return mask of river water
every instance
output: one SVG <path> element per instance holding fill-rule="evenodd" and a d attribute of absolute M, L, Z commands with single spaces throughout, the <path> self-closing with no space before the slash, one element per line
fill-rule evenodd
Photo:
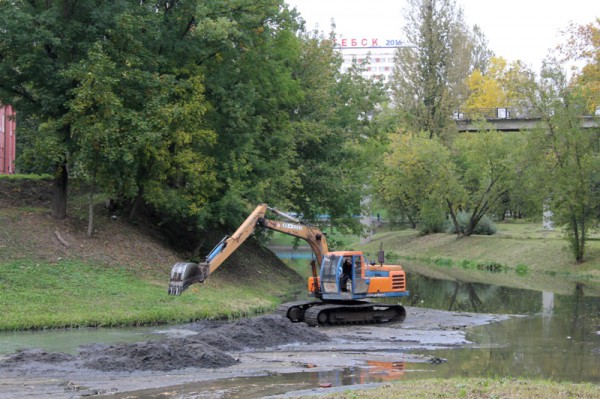
<path fill-rule="evenodd" d="M 445 310 L 520 315 L 507 321 L 472 328 L 468 330 L 467 339 L 476 345 L 465 349 L 436 350 L 435 355 L 449 360 L 431 369 L 416 364 L 415 369 L 426 370 L 416 378 L 439 377 L 527 377 L 563 381 L 600 383 L 600 300 L 597 284 L 592 290 L 584 283 L 572 281 L 572 294 L 562 296 L 551 291 L 551 282 L 548 291 L 537 291 L 486 284 L 463 282 L 452 279 L 436 279 L 420 275 L 417 267 L 411 267 L 407 275 L 407 282 L 411 295 L 404 304 Z M 279 257 L 289 262 L 291 258 L 297 261 L 304 262 L 311 257 L 310 249 L 275 250 Z M 444 267 L 440 267 L 439 273 L 443 275 Z M 402 378 L 407 378 L 405 372 Z"/>
<path fill-rule="evenodd" d="M 424 351 L 420 352 L 429 356 L 433 355 L 449 361 L 439 364 L 407 363 L 372 364 L 368 367 L 358 367 L 321 373 L 286 374 L 275 376 L 244 378 L 184 387 L 179 392 L 213 389 L 228 392 L 218 397 L 256 397 L 318 387 L 320 381 L 333 381 L 333 385 L 343 386 L 401 379 L 457 377 L 515 377 L 549 379 L 557 381 L 586 382 L 600 384 L 600 298 L 595 291 L 588 290 L 585 284 L 573 282 L 572 295 L 558 295 L 551 291 L 541 292 L 482 284 L 430 278 L 411 272 L 406 279 L 411 292 L 407 305 L 427 307 L 446 310 L 521 315 L 505 321 L 468 329 L 467 339 L 475 345 L 459 349 Z M 21 348 L 40 348 L 53 352 L 75 353 L 79 345 L 95 343 L 114 343 L 135 342 L 161 338 L 171 333 L 165 326 L 123 329 L 83 329 L 9 333 L 0 333 L 0 355 L 10 354 Z M 149 392 L 143 397 L 162 397 L 156 392 Z M 378 368 L 386 369 L 384 373 L 377 373 Z M 254 387 L 257 391 L 253 394 L 248 387 Z M 173 329 L 180 334 L 183 330 Z"/>
<path fill-rule="evenodd" d="M 549 379 L 557 381 L 586 382 L 600 383 L 600 297 L 586 295 L 586 285 L 573 283 L 573 295 L 556 295 L 551 292 L 539 292 L 480 284 L 461 283 L 453 281 L 431 279 L 413 274 L 413 284 L 422 290 L 414 293 L 426 297 L 429 293 L 446 291 L 453 285 L 458 291 L 457 300 L 450 296 L 427 305 L 441 309 L 491 313 L 506 313 L 523 315 L 502 322 L 471 328 L 466 337 L 477 344 L 473 347 L 457 350 L 437 350 L 436 355 L 448 359 L 448 367 L 442 365 L 436 369 L 436 377 L 462 376 L 467 377 L 516 377 Z"/>

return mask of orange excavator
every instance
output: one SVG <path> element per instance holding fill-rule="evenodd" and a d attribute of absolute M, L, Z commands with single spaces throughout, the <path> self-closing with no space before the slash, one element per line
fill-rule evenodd
<path fill-rule="evenodd" d="M 281 304 L 276 311 L 294 322 L 305 322 L 310 326 L 325 325 L 403 321 L 406 316 L 405 308 L 399 304 L 387 304 L 369 301 L 369 298 L 390 298 L 407 296 L 405 273 L 401 265 L 383 265 L 384 255 L 381 249 L 378 254 L 378 263 L 369 263 L 361 251 L 337 251 L 329 252 L 325 235 L 319 230 L 282 211 L 260 204 L 240 226 L 232 236 L 225 236 L 206 257 L 203 263 L 178 262 L 172 268 L 168 293 L 172 295 L 181 295 L 191 284 L 204 282 L 257 228 L 264 228 L 300 238 L 308 243 L 312 250 L 315 260 L 311 261 L 312 276 L 308 278 L 308 293 L 317 300 L 300 301 Z M 267 210 L 285 220 L 274 220 L 266 218 Z"/>

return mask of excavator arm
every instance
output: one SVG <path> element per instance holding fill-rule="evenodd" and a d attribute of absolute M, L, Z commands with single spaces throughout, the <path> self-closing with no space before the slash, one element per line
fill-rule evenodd
<path fill-rule="evenodd" d="M 276 209 L 269 207 L 265 204 L 260 204 L 239 227 L 233 235 L 224 237 L 206 257 L 203 263 L 178 262 L 172 267 L 168 292 L 171 295 L 179 295 L 194 283 L 202 283 L 255 231 L 258 226 L 286 234 L 305 240 L 309 245 L 314 253 L 318 265 L 322 261 L 324 254 L 329 251 L 325 237 L 321 231 L 301 223 L 298 219 Z M 277 215 L 286 219 L 286 221 L 270 220 L 265 217 L 268 209 Z M 313 276 L 317 277 L 317 269 L 313 260 L 312 265 Z"/>

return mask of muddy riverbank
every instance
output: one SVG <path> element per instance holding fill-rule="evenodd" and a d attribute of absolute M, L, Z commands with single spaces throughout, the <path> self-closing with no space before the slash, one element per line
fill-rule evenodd
<path fill-rule="evenodd" d="M 410 353 L 415 350 L 424 349 L 461 347 L 471 344 L 464 338 L 469 327 L 505 320 L 509 316 L 442 311 L 420 308 L 407 308 L 408 316 L 404 323 L 361 326 L 310 328 L 301 323 L 295 324 L 277 316 L 270 315 L 228 323 L 204 322 L 166 328 L 157 328 L 157 333 L 164 334 L 166 338 L 154 341 L 108 346 L 98 344 L 81 347 L 77 354 L 51 353 L 33 348 L 0 358 L 0 397 L 36 397 L 75 398 L 93 395 L 120 395 L 127 392 L 207 381 L 242 377 L 325 370 L 361 365 L 367 361 L 392 359 L 396 361 L 427 362 L 444 360 Z"/>

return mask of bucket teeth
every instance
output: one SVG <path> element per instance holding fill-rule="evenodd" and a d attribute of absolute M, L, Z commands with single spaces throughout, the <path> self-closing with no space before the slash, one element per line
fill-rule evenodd
<path fill-rule="evenodd" d="M 168 290 L 168 294 L 177 296 L 182 294 L 189 286 L 195 283 L 203 283 L 208 276 L 208 272 L 209 266 L 205 263 L 198 264 L 194 263 L 180 262 L 174 265 L 171 271 L 170 281 Z"/>

